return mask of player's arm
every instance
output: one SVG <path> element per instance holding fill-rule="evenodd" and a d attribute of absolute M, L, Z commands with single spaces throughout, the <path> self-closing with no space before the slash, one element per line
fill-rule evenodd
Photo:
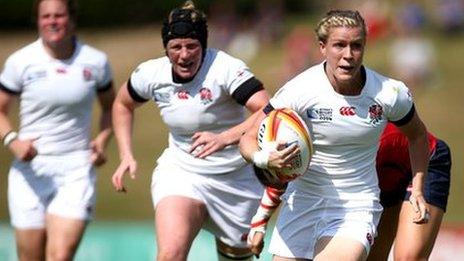
<path fill-rule="evenodd" d="M 244 159 L 262 169 L 280 169 L 284 167 L 288 167 L 291 160 L 294 157 L 299 153 L 299 147 L 295 144 L 285 148 L 285 142 L 280 141 L 273 147 L 267 148 L 260 150 L 257 143 L 258 130 L 262 121 L 266 116 L 270 112 L 274 109 L 269 103 L 263 110 L 260 110 L 253 115 L 254 119 L 253 123 L 245 132 L 240 139 L 239 146 L 240 153 Z"/>
<path fill-rule="evenodd" d="M 17 132 L 13 130 L 11 123 L 8 117 L 9 108 L 15 99 L 15 95 L 10 93 L 6 91 L 2 88 L 0 88 L 0 133 L 2 140 L 2 144 L 9 149 L 18 160 L 25 161 L 30 161 L 37 155 L 37 151 L 34 146 L 33 143 L 34 140 L 29 139 L 25 140 L 19 140 Z"/>
<path fill-rule="evenodd" d="M 279 189 L 270 187 L 266 187 L 260 202 L 260 206 L 258 208 L 256 213 L 253 217 L 251 223 L 251 228 L 248 235 L 247 242 L 249 247 L 253 253 L 258 258 L 263 249 L 264 245 L 264 237 L 269 219 L 270 219 L 275 211 L 281 203 L 281 196 L 285 191 L 286 185 Z"/>
<path fill-rule="evenodd" d="M 419 215 L 413 220 L 416 223 L 427 222 L 428 211 L 424 197 L 424 185 L 425 177 L 427 174 L 427 169 L 429 157 L 427 133 L 426 128 L 416 112 L 415 111 L 412 119 L 404 125 L 398 126 L 404 135 L 405 134 L 409 142 L 409 152 L 413 177 L 412 184 L 412 188 L 410 200 L 415 212 Z"/>
<path fill-rule="evenodd" d="M 250 128 L 253 124 L 256 116 L 258 116 L 254 113 L 266 106 L 269 100 L 269 95 L 264 89 L 257 92 L 250 97 L 246 103 L 245 106 L 251 114 L 246 120 L 222 133 L 222 136 L 226 138 L 228 145 L 233 144 L 238 144 L 240 139 L 244 132 Z"/>
<path fill-rule="evenodd" d="M 241 123 L 225 131 L 218 134 L 207 132 L 198 132 L 194 134 L 192 138 L 194 140 L 189 153 L 193 153 L 199 146 L 203 147 L 196 153 L 195 157 L 203 158 L 229 145 L 236 144 L 238 143 L 242 135 L 253 123 L 256 116 L 254 113 L 264 107 L 269 102 L 269 96 L 265 89 L 261 86 L 258 86 L 261 88 L 248 97 L 247 96 L 244 106 L 253 114 Z"/>
<path fill-rule="evenodd" d="M 2 90 L 0 90 L 0 134 L 2 138 L 2 141 L 4 141 L 5 136 L 13 130 L 12 126 L 8 117 L 9 108 L 14 100 L 14 96 Z"/>
<path fill-rule="evenodd" d="M 119 166 L 112 177 L 113 186 L 119 191 L 125 191 L 122 178 L 126 172 L 129 172 L 132 179 L 134 179 L 137 166 L 137 164 L 133 156 L 132 147 L 132 132 L 134 113 L 136 108 L 143 103 L 134 100 L 129 93 L 128 83 L 126 82 L 120 87 L 112 108 L 113 126 L 118 147 L 121 161 Z"/>
<path fill-rule="evenodd" d="M 92 151 L 92 157 L 91 159 L 95 166 L 100 166 L 106 162 L 106 157 L 104 151 L 112 135 L 112 107 L 115 97 L 115 93 L 111 82 L 109 86 L 103 91 L 98 92 L 98 99 L 101 110 L 101 113 L 99 123 L 99 132 L 94 140 L 90 144 Z"/>

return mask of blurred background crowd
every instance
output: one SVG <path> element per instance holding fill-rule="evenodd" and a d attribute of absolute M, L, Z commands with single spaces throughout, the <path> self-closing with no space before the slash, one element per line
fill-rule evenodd
<path fill-rule="evenodd" d="M 252 0 L 196 0 L 197 5 L 206 10 L 209 17 L 210 37 L 210 46 L 220 48 L 248 62 L 255 59 L 262 46 L 280 44 L 285 52 L 283 65 L 279 75 L 279 82 L 287 80 L 308 66 L 320 60 L 312 30 L 314 23 L 296 24 L 289 23 L 294 16 L 317 17 L 330 8 L 357 8 L 366 20 L 369 30 L 369 46 L 384 41 L 389 41 L 387 66 L 390 74 L 405 81 L 412 89 L 439 87 L 440 83 L 434 64 L 437 49 L 426 35 L 436 33 L 451 37 L 462 34 L 464 30 L 464 0 L 408 0 L 404 1 L 394 0 L 387 1 L 377 0 L 353 0 L 349 1 L 337 0 L 326 1 L 294 0 L 270 0 L 266 1 Z M 79 23 L 81 27 L 112 27 L 136 25 L 143 23 L 160 22 L 169 9 L 183 1 L 140 0 L 136 1 L 110 0 L 80 0 L 79 5 Z M 33 24 L 31 16 L 31 0 L 21 0 L 11 1 L 1 0 L 0 19 L 0 29 L 12 30 L 30 28 Z"/>

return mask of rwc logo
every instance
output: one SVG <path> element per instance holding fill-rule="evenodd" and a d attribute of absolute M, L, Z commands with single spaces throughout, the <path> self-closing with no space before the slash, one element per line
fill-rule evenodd
<path fill-rule="evenodd" d="M 355 113 L 356 108 L 351 106 L 352 107 L 348 107 L 349 106 L 345 107 L 341 107 L 339 110 L 340 114 L 343 116 L 353 116 L 357 113 Z"/>

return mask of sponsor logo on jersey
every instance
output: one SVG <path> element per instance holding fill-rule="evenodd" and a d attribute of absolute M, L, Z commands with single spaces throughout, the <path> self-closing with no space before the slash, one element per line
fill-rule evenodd
<path fill-rule="evenodd" d="M 177 97 L 180 99 L 185 100 L 189 99 L 189 92 L 186 90 L 179 90 L 177 93 Z"/>
<path fill-rule="evenodd" d="M 90 81 L 92 78 L 92 73 L 90 69 L 88 68 L 84 68 L 83 71 L 83 76 L 85 81 Z"/>
<path fill-rule="evenodd" d="M 339 110 L 340 114 L 343 116 L 353 116 L 357 113 L 355 113 L 356 108 L 351 106 L 352 107 L 348 106 L 344 106 L 346 107 L 341 107 Z"/>
<path fill-rule="evenodd" d="M 368 110 L 370 121 L 370 123 L 374 125 L 378 123 L 378 122 L 382 120 L 383 112 L 383 107 L 377 104 L 373 104 L 375 105 L 371 105 Z"/>
<path fill-rule="evenodd" d="M 152 90 L 152 97 L 154 97 L 154 101 L 157 102 L 169 102 L 171 97 L 170 93 L 159 93 L 155 91 L 157 90 Z"/>
<path fill-rule="evenodd" d="M 311 119 L 319 120 L 324 121 L 332 121 L 333 115 L 333 110 L 330 108 L 314 108 L 306 110 L 307 117 Z"/>
<path fill-rule="evenodd" d="M 205 105 L 212 102 L 212 93 L 210 89 L 208 88 L 204 87 L 200 89 L 199 94 L 200 92 L 200 97 L 201 103 Z"/>
<path fill-rule="evenodd" d="M 47 71 L 43 70 L 41 70 L 39 71 L 31 72 L 27 74 L 26 79 L 27 82 L 36 80 L 41 78 L 45 78 L 47 75 Z"/>

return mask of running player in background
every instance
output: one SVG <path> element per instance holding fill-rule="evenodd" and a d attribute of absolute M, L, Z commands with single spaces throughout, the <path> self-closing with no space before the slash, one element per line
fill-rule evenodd
<path fill-rule="evenodd" d="M 95 209 L 95 188 L 96 176 L 94 166 L 102 165 L 106 160 L 104 149 L 111 135 L 111 109 L 114 98 L 110 68 L 105 54 L 77 40 L 75 35 L 76 23 L 76 8 L 73 0 L 38 0 L 36 8 L 39 39 L 14 53 L 8 58 L 0 76 L 0 134 L 4 146 L 10 150 L 15 158 L 9 171 L 8 184 L 8 200 L 11 222 L 15 230 L 17 249 L 19 260 L 72 260 L 88 222 L 93 216 Z M 90 141 L 92 106 L 97 96 L 102 110 L 100 121 L 100 132 L 94 140 Z M 8 118 L 9 107 L 16 97 L 20 102 L 20 124 L 19 133 L 15 132 Z"/>
<path fill-rule="evenodd" d="M 393 124 L 388 124 L 381 137 L 377 158 L 377 170 L 381 192 L 380 197 L 384 210 L 378 228 L 378 236 L 369 256 L 369 260 L 387 260 L 394 240 L 395 244 L 393 255 L 395 260 L 428 260 L 433 248 L 447 204 L 450 185 L 451 157 L 450 150 L 446 143 L 429 133 L 428 135 L 430 159 L 429 158 L 428 172 L 424 185 L 425 191 L 424 195 L 429 212 L 428 222 L 414 223 L 410 220 L 415 214 L 414 206 L 410 205 L 412 173 L 409 157 L 408 140 Z"/>
<path fill-rule="evenodd" d="M 169 129 L 169 144 L 158 160 L 152 178 L 152 197 L 155 210 L 155 222 L 158 254 L 156 260 L 186 260 L 192 243 L 201 228 L 205 228 L 215 236 L 219 260 L 252 260 L 252 254 L 246 245 L 246 237 L 251 219 L 258 206 L 263 188 L 253 173 L 253 167 L 244 161 L 238 150 L 237 144 L 242 134 L 253 122 L 253 117 L 246 120 L 246 108 L 252 113 L 261 109 L 268 103 L 269 96 L 260 82 L 243 62 L 221 51 L 207 48 L 207 21 L 203 12 L 195 8 L 193 1 L 186 1 L 184 5 L 171 11 L 162 28 L 162 38 L 166 53 L 165 57 L 149 60 L 139 65 L 119 91 L 113 109 L 115 132 L 122 161 L 112 177 L 114 187 L 119 191 L 124 191 L 123 178 L 126 172 L 134 179 L 138 165 L 133 156 L 131 134 L 135 109 L 148 100 L 152 100 L 158 107 L 163 120 Z"/>
<path fill-rule="evenodd" d="M 326 61 L 308 69 L 284 85 L 276 94 L 265 109 L 257 114 L 255 123 L 240 140 L 240 151 L 247 160 L 264 169 L 278 169 L 286 166 L 298 152 L 297 146 L 283 147 L 273 151 L 258 150 L 257 139 L 258 128 L 265 115 L 274 109 L 289 108 L 299 113 L 311 131 L 314 153 L 307 173 L 291 182 L 282 198 L 283 204 L 276 222 L 269 249 L 275 260 L 315 259 L 320 260 L 365 260 L 370 250 L 382 209 L 379 200 L 379 191 L 375 167 L 375 158 L 380 136 L 388 121 L 393 122 L 408 138 L 412 165 L 413 183 L 410 200 L 417 211 L 410 221 L 422 224 L 426 218 L 427 208 L 423 193 L 424 178 L 427 172 L 428 154 L 426 129 L 416 112 L 409 90 L 402 82 L 383 76 L 362 65 L 367 33 L 364 20 L 356 10 L 329 11 L 316 28 L 320 50 Z"/>

